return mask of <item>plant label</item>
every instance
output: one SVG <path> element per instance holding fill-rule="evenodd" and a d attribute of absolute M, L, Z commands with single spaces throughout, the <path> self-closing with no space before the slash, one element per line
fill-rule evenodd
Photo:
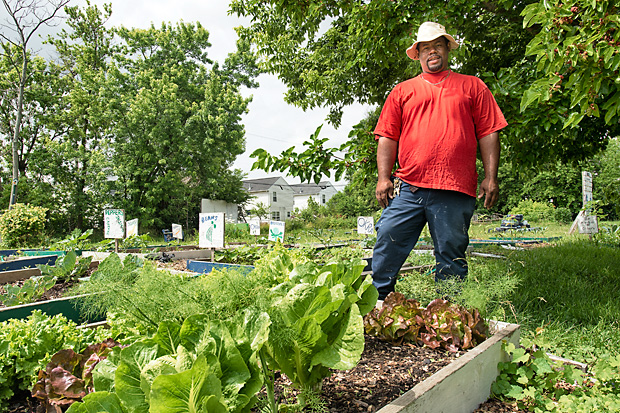
<path fill-rule="evenodd" d="M 285 226 L 285 222 L 279 221 L 270 221 L 269 231 L 269 235 L 268 240 L 276 242 L 278 241 L 282 243 L 284 239 Z"/>
<path fill-rule="evenodd" d="M 183 239 L 183 234 L 182 225 L 176 224 L 172 224 L 172 234 L 173 238 L 178 239 Z"/>
<path fill-rule="evenodd" d="M 224 248 L 225 213 L 223 213 L 199 213 L 199 248 Z"/>
<path fill-rule="evenodd" d="M 138 219 L 133 219 L 126 222 L 126 237 L 128 238 L 132 236 L 138 236 Z"/>
<path fill-rule="evenodd" d="M 258 219 L 252 219 L 248 221 L 248 222 L 250 230 L 250 235 L 259 236 L 260 236 L 260 220 Z"/>
<path fill-rule="evenodd" d="M 357 220 L 357 234 L 373 235 L 374 233 L 374 220 L 372 216 L 368 217 L 363 217 L 359 216 Z"/>
<path fill-rule="evenodd" d="M 104 238 L 123 239 L 125 235 L 125 217 L 124 210 L 120 209 L 105 209 L 104 212 Z"/>

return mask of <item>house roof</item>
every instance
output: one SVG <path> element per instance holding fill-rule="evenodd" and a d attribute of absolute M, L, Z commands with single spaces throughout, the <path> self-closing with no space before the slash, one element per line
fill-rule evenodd
<path fill-rule="evenodd" d="M 318 194 L 324 189 L 333 185 L 327 181 L 322 181 L 317 184 L 313 183 L 301 184 L 294 184 L 290 185 L 293 190 L 295 194 L 302 194 L 309 195 Z"/>
<path fill-rule="evenodd" d="M 275 184 L 280 180 L 284 181 L 284 183 L 278 185 L 285 186 L 290 186 L 280 177 L 268 177 L 270 178 L 251 179 L 242 181 L 244 188 L 250 192 L 258 192 L 267 191 Z"/>

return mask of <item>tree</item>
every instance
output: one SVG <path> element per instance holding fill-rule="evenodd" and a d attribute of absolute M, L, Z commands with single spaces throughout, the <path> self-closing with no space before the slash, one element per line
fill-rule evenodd
<path fill-rule="evenodd" d="M 617 124 L 620 119 L 620 86 L 617 81 L 620 68 L 620 18 L 617 1 L 601 0 L 594 1 L 579 0 L 566 3 L 557 3 L 543 2 L 532 4 L 524 9 L 524 27 L 541 27 L 537 34 L 528 45 L 526 54 L 536 56 L 537 64 L 537 78 L 523 95 L 521 108 L 525 109 L 536 101 L 540 103 L 549 101 L 554 93 L 565 89 L 570 91 L 570 107 L 563 124 L 563 128 L 576 126 L 587 117 L 603 117 L 606 124 Z"/>
<path fill-rule="evenodd" d="M 113 160 L 115 174 L 118 178 L 115 182 L 115 202 L 133 216 L 139 217 L 145 226 L 164 226 L 177 220 L 178 213 L 190 203 L 193 207 L 191 215 L 197 215 L 201 198 L 219 199 L 231 202 L 243 202 L 247 196 L 242 189 L 240 172 L 229 170 L 235 158 L 244 151 L 244 129 L 240 122 L 242 114 L 246 112 L 250 99 L 244 99 L 240 93 L 241 85 L 253 87 L 257 72 L 248 42 L 239 41 L 238 51 L 230 55 L 222 67 L 208 59 L 206 50 L 210 45 L 208 31 L 199 24 L 179 23 L 175 25 L 162 24 L 160 28 L 151 27 L 145 30 L 120 28 L 116 31 L 126 45 L 124 52 L 118 55 L 118 66 L 120 70 L 115 73 L 120 93 L 115 106 L 115 117 L 120 120 L 114 129 Z"/>
<path fill-rule="evenodd" d="M 57 49 L 65 90 L 58 90 L 62 95 L 62 105 L 54 121 L 54 127 L 63 131 L 59 138 L 47 141 L 46 150 L 51 159 L 46 172 L 54 181 L 57 187 L 57 196 L 68 211 L 69 226 L 84 230 L 93 226 L 101 220 L 102 210 L 106 198 L 109 166 L 107 162 L 113 124 L 110 107 L 114 101 L 115 86 L 112 82 L 110 72 L 116 70 L 111 61 L 117 48 L 113 44 L 113 32 L 104 26 L 111 14 L 111 5 L 103 5 L 103 11 L 87 2 L 86 8 L 67 7 L 69 32 L 64 29 L 56 36 L 47 41 Z"/>
<path fill-rule="evenodd" d="M 549 69 L 536 64 L 536 59 L 525 48 L 541 35 L 541 26 L 528 24 L 533 20 L 528 17 L 524 23 L 522 13 L 528 14 L 539 2 L 530 0 L 487 2 L 476 1 L 450 2 L 375 0 L 371 1 L 317 0 L 298 2 L 275 0 L 232 0 L 231 12 L 252 18 L 252 23 L 241 31 L 256 44 L 266 70 L 279 76 L 288 87 L 286 100 L 304 109 L 325 106 L 330 108 L 329 121 L 338 126 L 343 106 L 356 102 L 380 106 L 394 85 L 419 73 L 420 68 L 405 57 L 404 51 L 411 44 L 420 23 L 427 20 L 439 21 L 447 27 L 448 32 L 457 33 L 461 46 L 452 55 L 452 65 L 462 73 L 479 76 L 488 84 L 503 110 L 510 125 L 502 133 L 505 150 L 519 168 L 558 160 L 574 162 L 590 157 L 605 147 L 610 136 L 615 136 L 620 130 L 618 126 L 593 116 L 583 120 L 579 127 L 565 128 L 566 120 L 571 116 L 572 108 L 564 102 L 577 86 L 554 93 L 550 99 L 535 107 L 522 105 L 522 98 L 532 82 L 548 73 Z M 336 169 L 350 161 L 331 158 L 332 166 Z M 369 123 L 364 134 L 372 144 L 372 129 Z M 608 7 L 610 26 L 616 17 L 615 11 Z M 292 153 L 286 154 L 293 163 L 300 158 Z M 374 170 L 366 164 L 366 176 L 374 175 Z M 333 153 L 324 148 L 325 158 Z M 536 17 L 544 13 L 537 8 Z M 314 159 L 313 164 L 321 163 L 320 159 Z"/>
<path fill-rule="evenodd" d="M 18 78 L 14 85 L 17 92 L 17 102 L 12 137 L 12 183 L 9 207 L 16 203 L 16 193 L 19 176 L 19 140 L 22 123 L 24 95 L 31 71 L 28 65 L 29 61 L 28 54 L 28 44 L 36 31 L 42 26 L 50 24 L 55 18 L 58 13 L 70 0 L 10 0 L 1 0 L 9 16 L 7 23 L 0 24 L 0 37 L 2 41 L 3 57 L 7 58 L 12 66 L 17 70 Z M 21 52 L 17 54 L 11 50 L 11 45 Z"/>

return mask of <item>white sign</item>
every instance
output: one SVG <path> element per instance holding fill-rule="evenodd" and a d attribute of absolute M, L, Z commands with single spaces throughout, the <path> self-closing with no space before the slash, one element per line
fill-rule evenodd
<path fill-rule="evenodd" d="M 224 248 L 224 236 L 225 222 L 224 213 L 199 213 L 199 248 Z"/>
<path fill-rule="evenodd" d="M 358 217 L 357 222 L 357 233 L 359 234 L 363 234 L 370 235 L 374 234 L 374 220 L 372 216 L 368 217 Z"/>
<path fill-rule="evenodd" d="M 586 206 L 587 203 L 592 201 L 593 199 L 592 191 L 593 187 L 592 182 L 592 175 L 590 172 L 582 171 L 582 184 L 583 202 L 583 206 Z"/>
<path fill-rule="evenodd" d="M 138 219 L 133 219 L 126 222 L 126 236 L 127 238 L 133 236 L 138 236 Z"/>
<path fill-rule="evenodd" d="M 123 239 L 125 235 L 125 219 L 124 210 L 120 209 L 105 209 L 104 212 L 104 238 Z"/>
<path fill-rule="evenodd" d="M 176 224 L 172 224 L 172 237 L 176 239 L 183 239 L 183 236 L 182 225 Z"/>
<path fill-rule="evenodd" d="M 577 225 L 580 233 L 585 234 L 593 234 L 598 233 L 598 226 L 597 217 L 594 215 L 589 215 L 586 211 L 581 211 L 578 215 L 576 219 Z"/>
<path fill-rule="evenodd" d="M 284 238 L 285 226 L 285 222 L 279 221 L 270 221 L 269 230 L 269 236 L 267 240 L 277 242 L 283 242 Z"/>
<path fill-rule="evenodd" d="M 248 222 L 250 230 L 250 235 L 260 236 L 260 219 L 250 219 Z"/>

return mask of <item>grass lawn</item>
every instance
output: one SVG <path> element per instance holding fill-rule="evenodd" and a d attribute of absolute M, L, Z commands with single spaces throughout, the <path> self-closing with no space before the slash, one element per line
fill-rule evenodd
<path fill-rule="evenodd" d="M 527 347 L 535 345 L 557 355 L 592 364 L 602 357 L 620 354 L 620 248 L 607 246 L 579 237 L 572 237 L 549 245 L 521 250 L 509 250 L 499 251 L 497 247 L 492 247 L 492 253 L 504 255 L 505 259 L 470 257 L 470 273 L 465 283 L 458 288 L 463 289 L 457 299 L 464 305 L 481 309 L 487 317 L 520 324 L 522 329 L 522 344 Z M 413 274 L 400 280 L 397 289 L 424 303 L 436 296 L 437 292 L 431 274 Z M 448 285 L 445 289 L 449 295 L 452 287 Z"/>

